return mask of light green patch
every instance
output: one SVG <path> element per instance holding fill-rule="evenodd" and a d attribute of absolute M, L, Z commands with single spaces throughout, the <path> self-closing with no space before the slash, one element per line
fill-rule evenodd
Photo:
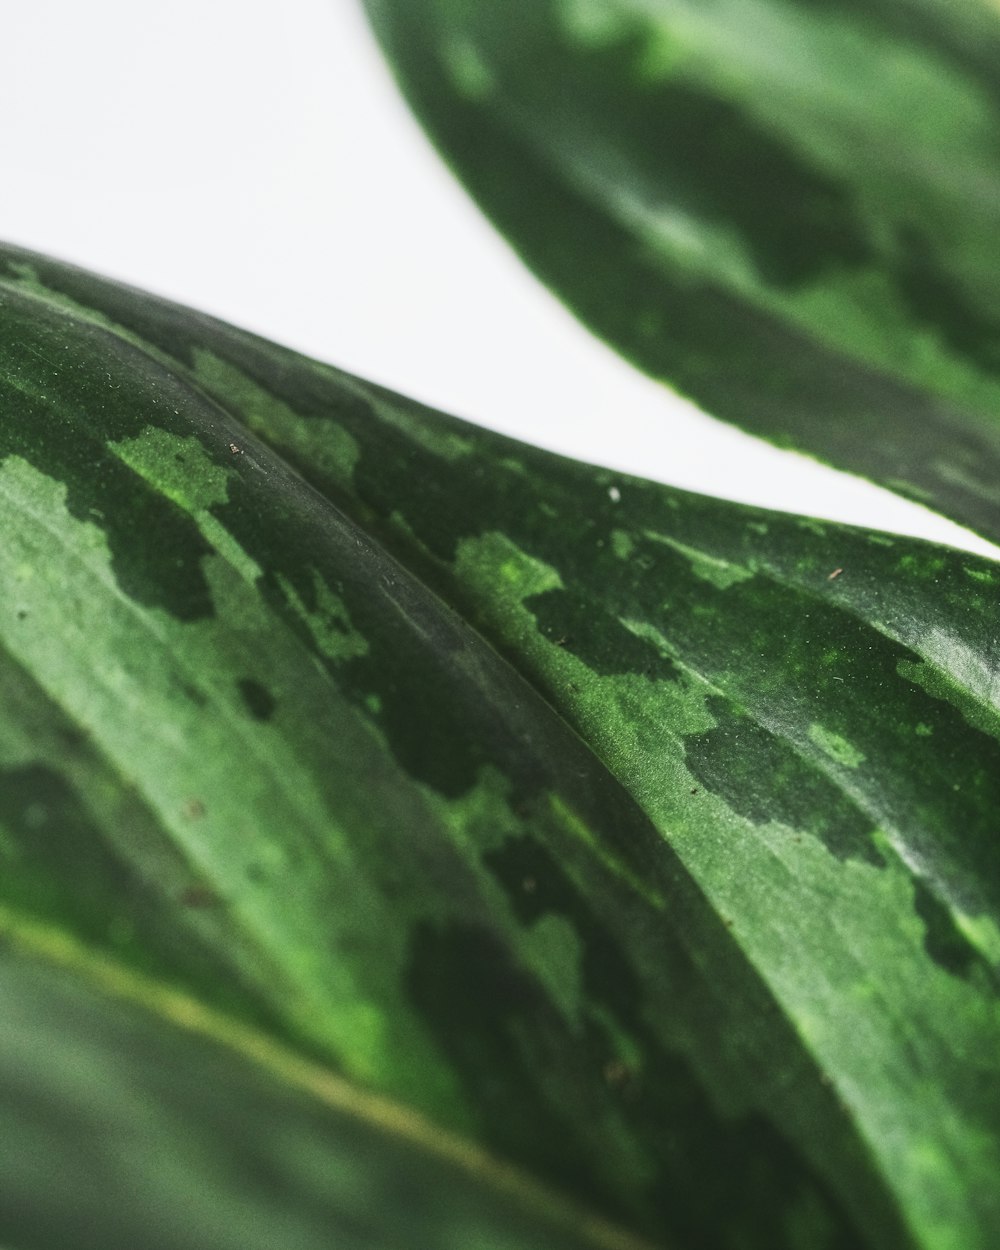
<path fill-rule="evenodd" d="M 994 967 L 1000 967 L 1000 929 L 994 919 L 985 915 L 973 917 L 954 910 L 952 913 L 957 927 L 975 949 L 979 950 Z"/>
<path fill-rule="evenodd" d="M 372 408 L 379 421 L 399 431 L 426 451 L 449 463 L 455 463 L 479 450 L 479 441 L 459 420 L 426 410 L 399 397 L 388 395 L 358 379 L 326 368 L 323 372 L 333 375 L 333 381 L 338 389 L 346 389 Z"/>
<path fill-rule="evenodd" d="M 459 94 L 473 101 L 486 98 L 495 90 L 496 82 L 492 71 L 473 42 L 456 34 L 443 40 L 441 46 L 441 53 L 447 73 Z"/>
<path fill-rule="evenodd" d="M 836 763 L 844 767 L 854 769 L 864 762 L 865 756 L 845 738 L 817 723 L 809 725 L 808 736 L 826 755 Z"/>
<path fill-rule="evenodd" d="M 613 187 L 600 187 L 611 215 L 634 234 L 655 264 L 660 257 L 698 274 L 708 267 L 720 277 L 724 276 L 743 289 L 753 285 L 752 265 L 738 232 L 732 228 L 709 223 L 675 205 L 653 204 L 621 185 Z"/>
<path fill-rule="evenodd" d="M 657 531 L 646 531 L 644 536 L 653 541 L 669 547 L 677 551 L 688 559 L 695 576 L 721 590 L 750 579 L 754 576 L 754 571 L 746 567 L 708 554 Z"/>
<path fill-rule="evenodd" d="M 634 23 L 623 16 L 620 9 L 606 0 L 562 0 L 557 9 L 561 29 L 571 42 L 592 49 L 600 49 L 627 38 L 634 31 Z"/>
<path fill-rule="evenodd" d="M 479 536 L 462 539 L 456 548 L 455 571 L 460 582 L 474 588 L 478 597 L 508 615 L 530 597 L 563 587 L 558 571 L 524 552 L 504 534 L 495 531 Z M 524 617 L 531 620 L 530 615 L 521 608 Z"/>
<path fill-rule="evenodd" d="M 650 24 L 646 31 L 646 37 L 634 68 L 635 83 L 640 86 L 657 86 L 674 78 L 691 53 L 691 46 L 685 39 L 682 25 L 676 22 L 669 30 L 664 26 Z"/>
<path fill-rule="evenodd" d="M 434 790 L 427 790 L 426 801 L 447 828 L 450 836 L 469 863 L 474 864 L 481 880 L 489 883 L 491 889 L 500 890 L 493 873 L 482 867 L 480 860 L 485 853 L 502 847 L 507 838 L 519 828 L 511 813 L 511 781 L 501 770 L 493 766 L 480 768 L 475 785 L 459 797 L 446 799 Z"/>
<path fill-rule="evenodd" d="M 574 1025 L 579 1024 L 584 1003 L 582 964 L 582 944 L 572 923 L 562 915 L 544 914 L 528 930 L 524 941 L 528 962 L 545 987 L 563 1016 Z"/>
<path fill-rule="evenodd" d="M 972 580 L 990 585 L 995 584 L 997 579 L 996 573 L 993 569 L 983 568 L 978 568 L 970 566 L 963 566 L 963 572 Z"/>
<path fill-rule="evenodd" d="M 162 494 L 174 501 L 186 512 L 194 514 L 227 501 L 229 471 L 213 461 L 198 438 L 192 435 L 180 436 L 153 425 L 147 425 L 140 435 L 108 444 L 109 450 Z"/>
<path fill-rule="evenodd" d="M 348 611 L 341 598 L 329 588 L 319 573 L 313 570 L 313 581 L 316 603 L 315 608 L 309 608 L 288 579 L 278 573 L 277 580 L 291 607 L 307 627 L 318 649 L 328 658 L 339 664 L 366 655 L 370 648 L 366 638 L 353 628 Z"/>
<path fill-rule="evenodd" d="M 903 478 L 887 477 L 881 481 L 887 489 L 904 497 L 924 503 L 933 508 L 935 504 L 935 494 L 932 489 L 921 486 Z"/>
<path fill-rule="evenodd" d="M 154 487 L 195 519 L 201 532 L 219 554 L 235 568 L 246 581 L 253 583 L 260 575 L 260 567 L 243 549 L 228 529 L 209 511 L 213 506 L 225 503 L 228 497 L 228 482 L 232 470 L 215 463 L 196 436 L 180 436 L 148 424 L 141 435 L 109 444 L 109 450 Z"/>
<path fill-rule="evenodd" d="M 934 470 L 941 481 L 959 488 L 970 496 L 979 498 L 992 505 L 995 499 L 995 483 L 991 480 L 985 480 L 979 475 L 953 460 L 941 458 L 932 462 L 928 467 Z"/>
<path fill-rule="evenodd" d="M 924 737 L 930 737 L 933 733 L 933 727 L 923 722 L 918 722 L 915 726 L 914 731 L 917 736 Z"/>
<path fill-rule="evenodd" d="M 243 549 L 229 530 L 211 513 L 203 512 L 196 515 L 196 519 L 203 535 L 220 555 L 239 572 L 246 582 L 254 584 L 261 575 L 262 569 Z"/>
<path fill-rule="evenodd" d="M 624 531 L 619 529 L 614 529 L 611 534 L 611 542 L 612 550 L 616 557 L 625 560 L 629 558 L 633 551 L 635 546 L 634 540 L 631 535 Z"/>
<path fill-rule="evenodd" d="M 305 418 L 257 384 L 237 368 L 206 350 L 196 348 L 193 353 L 193 372 L 197 383 L 228 410 L 238 415 L 246 426 L 265 439 L 285 447 L 327 475 L 340 487 L 348 488 L 360 456 L 360 448 L 351 435 L 333 419 Z"/>

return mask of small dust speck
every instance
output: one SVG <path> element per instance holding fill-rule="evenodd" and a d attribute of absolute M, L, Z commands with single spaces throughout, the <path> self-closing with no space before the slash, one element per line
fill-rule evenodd
<path fill-rule="evenodd" d="M 833 570 L 828 576 L 827 580 L 831 581 L 835 579 L 840 576 L 844 572 L 843 568 L 839 567 Z"/>
<path fill-rule="evenodd" d="M 230 451 L 234 455 L 239 455 L 243 454 L 243 450 L 240 446 L 233 442 L 229 442 L 228 447 Z"/>
<path fill-rule="evenodd" d="M 612 503 L 619 503 L 621 499 L 621 491 L 615 486 L 608 487 L 608 495 Z"/>
<path fill-rule="evenodd" d="M 537 882 L 535 878 L 531 876 L 526 876 L 521 883 L 523 891 L 528 894 L 533 894 L 537 888 Z"/>

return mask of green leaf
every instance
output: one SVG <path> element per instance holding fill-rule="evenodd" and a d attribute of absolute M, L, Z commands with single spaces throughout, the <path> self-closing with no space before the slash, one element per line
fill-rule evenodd
<path fill-rule="evenodd" d="M 1000 10 L 987 0 L 874 0 L 865 4 L 833 0 L 518 0 L 499 6 L 456 0 L 366 0 L 366 6 L 414 109 L 468 188 L 526 260 L 580 318 L 647 372 L 676 386 L 711 413 L 782 445 L 795 447 L 925 502 L 994 540 L 1000 538 L 1000 355 Z"/>
<path fill-rule="evenodd" d="M 0 1032 L 0 1104 L 5 1130 L 0 1145 L 4 1200 L 0 1228 L 13 1247 L 147 1247 L 152 1250 L 269 1250 L 279 1247 L 367 1250 L 374 1246 L 496 1247 L 500 1250 L 642 1249 L 642 1243 L 574 1210 L 511 1169 L 393 1104 L 360 1093 L 329 1072 L 175 991 L 132 975 L 55 932 L 2 916 L 3 938 L 14 943 L 0 958 L 4 1027 Z"/>
<path fill-rule="evenodd" d="M 1000 756 L 995 609 L 1000 569 L 987 561 L 908 540 L 759 512 L 575 464 L 461 423 L 201 316 L 12 248 L 0 254 L 0 510 L 1 848 L 12 866 L 0 879 L 9 928 L 72 942 L 126 984 L 136 977 L 257 1042 L 234 1057 L 234 1081 L 269 1046 L 335 1075 L 360 1098 L 381 1098 L 533 1178 L 495 1194 L 497 1168 L 469 1166 L 468 1197 L 483 1230 L 513 1203 L 537 1245 L 599 1213 L 591 1243 L 737 1247 L 984 1246 L 1000 1231 L 999 854 Z M 418 1222 L 389 1245 L 451 1245 Z M 433 1183 L 419 1153 L 406 1194 Z M 408 1177 L 407 1138 L 383 1146 Z"/>

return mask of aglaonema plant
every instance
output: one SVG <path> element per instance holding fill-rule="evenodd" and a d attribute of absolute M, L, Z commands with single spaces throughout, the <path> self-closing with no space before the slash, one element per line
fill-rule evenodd
<path fill-rule="evenodd" d="M 5 1008 L 0 1037 L 0 1242 L 13 1248 L 263 1248 L 908 1247 L 973 1250 L 1000 1234 L 1000 885 L 996 563 L 908 539 L 754 510 L 568 461 L 448 417 L 201 315 L 14 247 L 0 250 L 0 974 Z M 516 28 L 487 6 L 375 3 L 372 11 L 432 127 L 461 127 L 442 141 L 457 164 L 476 158 L 477 191 L 517 235 L 490 195 L 538 198 L 537 169 L 561 167 L 544 145 L 518 170 L 505 143 L 540 126 L 571 136 L 572 109 L 624 22 L 657 21 L 663 50 L 711 30 L 694 62 L 724 99 L 738 10 L 608 4 L 534 7 Z M 665 145 L 642 124 L 648 83 L 601 82 L 608 113 L 599 148 L 612 173 L 639 161 L 668 187 L 736 172 L 771 205 L 768 169 L 707 124 L 722 102 L 678 114 L 684 141 Z M 796 50 L 878 24 L 905 64 L 933 53 L 978 74 L 995 19 L 913 2 L 907 18 L 768 3 L 753 11 L 798 32 Z M 778 392 L 800 440 L 861 384 L 776 352 L 714 362 L 729 380 L 733 417 L 765 410 Z M 529 254 L 548 275 L 602 273 L 642 251 L 601 252 L 569 201 L 564 214 L 539 210 Z M 835 219 L 812 237 L 811 279 L 833 306 L 863 309 Z M 865 393 L 870 430 L 854 465 L 874 475 L 898 429 L 887 369 Z M 958 462 L 940 460 L 972 410 L 925 431 L 912 409 L 907 462 L 955 483 Z M 658 350 L 712 376 L 712 353 L 684 337 L 693 309 L 663 300 Z M 611 283 L 594 306 L 608 335 L 633 347 L 642 308 Z M 517 92 L 550 65 L 566 108 L 534 112 Z M 735 266 L 719 212 L 705 213 L 704 263 Z M 794 231 L 817 224 L 789 190 L 786 266 L 803 265 Z M 961 122 L 960 93 L 941 90 L 927 106 L 942 134 Z M 807 114 L 843 80 L 811 76 L 803 58 L 799 84 Z M 784 65 L 749 47 L 741 93 L 763 99 L 762 65 Z M 930 165 L 905 148 L 884 181 L 918 182 Z M 904 383 L 932 407 L 943 402 L 925 378 Z M 701 130 L 713 164 L 706 173 L 690 150 Z M 556 17 L 588 39 L 547 38 Z M 982 197 L 954 229 L 979 231 Z"/>

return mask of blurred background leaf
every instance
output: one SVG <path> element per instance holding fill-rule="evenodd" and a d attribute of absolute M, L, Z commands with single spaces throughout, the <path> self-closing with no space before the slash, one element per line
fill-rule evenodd
<path fill-rule="evenodd" d="M 454 0 L 364 0 L 413 108 L 467 187 L 525 259 L 581 319 L 648 373 L 671 382 L 711 413 L 784 446 L 797 448 L 920 500 L 994 540 L 1000 535 L 1000 296 L 996 241 L 1000 228 L 1000 12 L 988 2 L 822 3 L 802 0 L 517 0 L 499 7 Z"/>

